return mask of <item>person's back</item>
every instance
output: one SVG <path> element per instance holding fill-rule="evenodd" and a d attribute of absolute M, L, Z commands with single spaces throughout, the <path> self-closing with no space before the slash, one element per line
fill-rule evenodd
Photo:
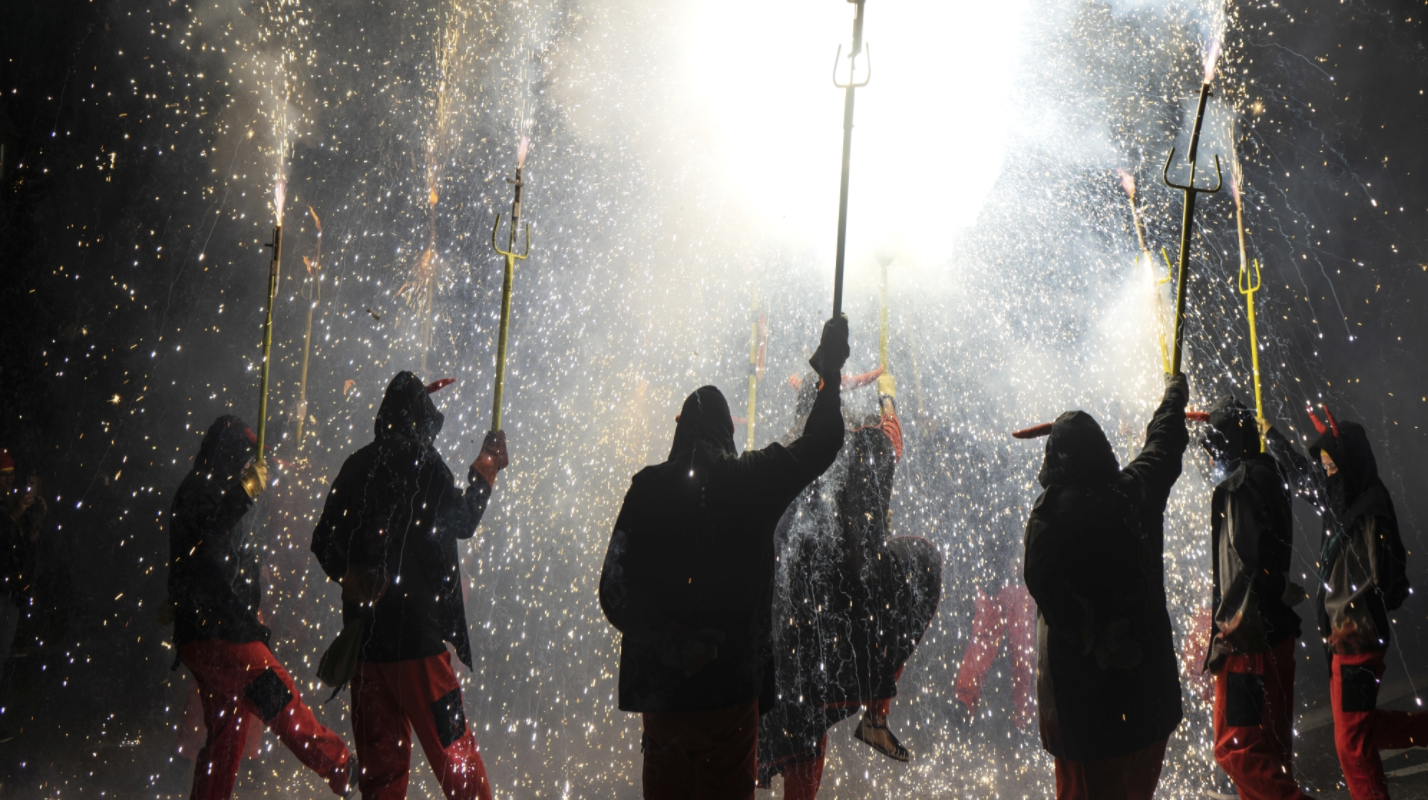
<path fill-rule="evenodd" d="M 403 798 L 407 788 L 413 731 L 448 798 L 491 798 L 490 784 L 474 738 L 467 725 L 460 689 L 445 643 L 449 641 L 468 668 L 473 664 L 462 596 L 457 541 L 472 538 L 486 508 L 497 473 L 507 463 L 503 431 L 488 433 L 463 491 L 433 444 L 444 419 L 431 400 L 431 393 L 451 382 L 449 378 L 426 386 L 412 373 L 403 371 L 390 382 L 374 424 L 375 440 L 349 457 L 335 479 L 313 536 L 312 549 L 330 579 L 342 585 L 344 628 L 331 653 L 351 638 L 356 638 L 355 669 L 343 669 L 337 676 L 352 675 L 352 718 L 361 770 L 359 787 L 365 797 Z"/>
<path fill-rule="evenodd" d="M 1187 393 L 1182 375 L 1168 380 L 1165 397 L 1149 425 L 1144 450 L 1122 470 L 1098 424 L 1084 412 L 1067 412 L 1035 435 L 1049 431 L 1046 458 L 1037 480 L 1046 489 L 1035 505 L 1026 526 L 1024 579 L 1038 609 L 1038 706 L 1043 747 L 1056 758 L 1058 796 L 1150 796 L 1154 791 L 1166 740 L 1182 718 L 1177 668 L 1158 557 L 1160 524 L 1168 494 L 1180 472 L 1188 437 L 1183 418 Z M 1102 782 L 1099 768 L 1109 765 L 1129 772 L 1115 774 L 1115 789 Z"/>
<path fill-rule="evenodd" d="M 636 473 L 617 518 L 601 575 L 599 597 L 606 618 L 622 633 L 618 708 L 643 713 L 646 731 L 644 783 L 646 797 L 677 796 L 728 797 L 753 795 L 757 713 L 768 659 L 775 527 L 788 504 L 832 463 L 843 441 L 838 374 L 847 355 L 845 319 L 827 324 L 815 362 L 825 380 L 801 437 L 787 447 L 777 444 L 739 456 L 733 442 L 733 423 L 725 399 L 715 387 L 704 387 L 689 396 L 681 411 L 668 461 Z"/>
<path fill-rule="evenodd" d="M 259 619 L 261 584 L 260 550 L 247 544 L 241 520 L 264 489 L 266 462 L 255 454 L 256 438 L 235 416 L 220 417 L 207 431 L 192 468 L 174 496 L 170 524 L 169 598 L 161 613 L 174 621 L 174 643 L 181 661 L 193 676 L 202 702 L 207 738 L 195 761 L 192 795 L 195 799 L 227 799 L 231 796 L 246 742 L 255 721 L 266 725 L 306 765 L 325 779 L 336 794 L 346 795 L 355 770 L 345 742 L 319 723 L 301 699 L 301 691 L 267 645 L 271 632 Z"/>

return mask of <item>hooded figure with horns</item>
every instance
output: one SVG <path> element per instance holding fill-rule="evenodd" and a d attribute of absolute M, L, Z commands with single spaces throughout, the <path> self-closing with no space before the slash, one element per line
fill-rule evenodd
<path fill-rule="evenodd" d="M 1304 599 L 1304 589 L 1287 581 L 1293 549 L 1292 498 L 1283 474 L 1271 457 L 1260 450 L 1260 438 L 1253 411 L 1228 395 L 1219 402 L 1206 419 L 1209 427 L 1202 445 L 1222 478 L 1214 489 L 1211 505 L 1212 617 L 1204 668 L 1214 675 L 1214 751 L 1216 760 L 1233 781 L 1242 799 L 1295 799 L 1303 796 L 1294 776 L 1293 731 L 1293 694 L 1296 640 L 1300 635 L 1300 618 L 1292 608 Z"/>
<path fill-rule="evenodd" d="M 472 538 L 482 518 L 498 472 L 508 464 L 504 432 L 489 432 L 461 490 L 433 443 L 444 422 L 430 395 L 452 381 L 447 378 L 425 386 L 412 372 L 402 371 L 389 384 L 375 420 L 375 440 L 348 458 L 334 481 L 313 536 L 312 549 L 329 578 L 342 585 L 343 622 L 360 630 L 360 649 L 352 684 L 352 727 L 361 769 L 358 786 L 364 798 L 403 798 L 407 789 L 413 731 L 448 799 L 491 799 L 491 789 L 474 736 L 467 725 L 460 689 L 445 643 L 454 645 L 458 658 L 470 669 L 472 658 L 464 607 L 457 541 Z"/>
<path fill-rule="evenodd" d="M 1020 438 L 1049 435 L 1038 481 L 1045 490 L 1034 505 L 1025 530 L 1024 580 L 1037 606 L 1037 697 L 1042 746 L 1055 758 L 1057 798 L 1150 798 L 1156 790 L 1167 740 L 1182 719 L 1179 679 L 1163 580 L 1163 514 L 1170 491 L 1180 474 L 1189 436 L 1184 420 L 1189 388 L 1183 375 L 1167 376 L 1165 395 L 1147 429 L 1145 446 L 1123 470 L 1098 422 L 1082 411 L 1065 412 L 1052 423 L 1015 433 Z"/>
<path fill-rule="evenodd" d="M 334 793 L 348 796 L 355 767 L 343 739 L 318 722 L 301 697 L 299 688 L 268 646 L 271 631 L 260 621 L 262 550 L 248 539 L 242 521 L 265 487 L 267 462 L 256 454 L 256 436 L 234 415 L 218 417 L 205 435 L 192 468 L 174 495 L 170 524 L 169 598 L 160 614 L 161 621 L 172 619 L 179 659 L 194 678 L 208 735 L 196 758 L 191 795 L 193 799 L 230 799 L 253 722 L 268 726 L 299 760 L 326 780 Z"/>
<path fill-rule="evenodd" d="M 849 353 L 847 320 L 840 316 L 825 323 L 819 348 L 810 361 L 822 380 L 801 436 L 788 445 L 775 444 L 739 455 L 733 441 L 734 427 L 726 400 L 716 387 L 704 386 L 685 399 L 667 462 L 642 469 L 633 479 L 613 529 L 599 584 L 600 604 L 610 623 L 621 632 L 618 709 L 643 714 L 643 792 L 646 798 L 752 798 L 755 790 L 757 731 L 761 701 L 773 696 L 765 682 L 770 659 L 771 599 L 775 559 L 774 532 L 787 506 L 831 465 L 843 444 L 839 373 Z"/>
<path fill-rule="evenodd" d="M 1309 410 L 1318 438 L 1308 446 L 1308 457 L 1298 453 L 1278 430 L 1261 420 L 1268 448 L 1283 467 L 1292 470 L 1297 492 L 1323 512 L 1322 544 L 1318 564 L 1319 582 L 1315 608 L 1321 636 L 1330 663 L 1332 708 L 1336 747 L 1350 795 L 1356 799 L 1389 797 L 1379 750 L 1428 745 L 1428 712 L 1410 713 L 1377 709 L 1378 686 L 1385 669 L 1384 659 L 1392 637 L 1388 613 L 1400 607 L 1411 591 L 1406 574 L 1406 557 L 1391 496 L 1380 478 L 1371 444 L 1361 424 L 1337 421 L 1325 406 L 1327 425 Z"/>

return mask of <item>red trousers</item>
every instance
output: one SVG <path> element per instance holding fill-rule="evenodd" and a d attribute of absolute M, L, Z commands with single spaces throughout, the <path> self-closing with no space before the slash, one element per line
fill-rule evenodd
<path fill-rule="evenodd" d="M 695 712 L 643 714 L 644 734 L 643 794 L 646 799 L 753 799 L 757 774 L 757 734 L 759 718 L 757 700 L 727 708 Z"/>
<path fill-rule="evenodd" d="M 1030 725 L 1034 715 L 1035 625 L 1034 604 L 1025 585 L 1008 584 L 992 599 L 979 588 L 975 602 L 975 613 L 971 639 L 964 652 L 954 688 L 955 696 L 971 711 L 975 711 L 981 697 L 983 682 L 1000 650 L 1003 637 L 1008 639 L 1015 707 L 1015 725 L 1023 728 Z"/>
<path fill-rule="evenodd" d="M 1294 653 L 1296 641 L 1292 638 L 1282 642 L 1270 651 L 1248 655 L 1230 655 L 1214 679 L 1215 693 L 1214 706 L 1215 758 L 1236 785 L 1240 799 L 1298 799 L 1303 796 L 1293 775 L 1293 687 L 1296 663 Z"/>
<path fill-rule="evenodd" d="M 449 651 L 426 658 L 388 663 L 361 662 L 352 683 L 352 725 L 360 769 L 359 788 L 364 798 L 404 799 L 408 785 L 413 731 L 447 799 L 492 799 L 492 793 L 476 741 L 466 722 L 459 683 L 452 668 Z"/>
<path fill-rule="evenodd" d="M 1147 800 L 1152 798 L 1157 787 L 1167 743 L 1168 737 L 1155 744 L 1119 757 L 1085 762 L 1067 761 L 1059 758 L 1055 759 L 1056 795 L 1057 799 L 1126 799 Z"/>
<path fill-rule="evenodd" d="M 191 798 L 209 800 L 231 798 L 244 747 L 255 718 L 268 726 L 302 763 L 327 780 L 331 789 L 340 794 L 346 789 L 349 752 L 341 738 L 318 723 L 310 709 L 301 700 L 300 693 L 287 672 L 262 642 L 234 643 L 217 639 L 186 643 L 179 650 L 181 660 L 195 678 L 202 703 L 207 738 L 196 759 Z"/>
<path fill-rule="evenodd" d="M 827 737 L 826 732 L 820 739 L 819 751 L 815 758 L 803 759 L 787 763 L 781 772 L 784 780 L 784 800 L 812 800 L 816 798 L 821 782 L 821 776 L 824 768 Z M 878 703 L 890 703 L 890 700 L 879 700 Z"/>
<path fill-rule="evenodd" d="M 1388 795 L 1386 780 L 1378 750 L 1428 746 L 1428 710 L 1412 713 L 1376 709 L 1379 684 L 1384 670 L 1384 651 L 1347 655 L 1335 654 L 1332 659 L 1331 692 L 1336 748 L 1351 797 L 1355 799 L 1386 799 Z"/>

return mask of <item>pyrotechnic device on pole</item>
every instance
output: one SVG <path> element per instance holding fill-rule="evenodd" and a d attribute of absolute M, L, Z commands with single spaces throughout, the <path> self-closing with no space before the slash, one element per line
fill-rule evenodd
<path fill-rule="evenodd" d="M 1187 184 L 1182 185 L 1171 182 L 1168 177 L 1168 171 L 1175 153 L 1173 146 L 1167 159 L 1162 178 L 1166 186 L 1184 191 L 1184 208 L 1179 256 L 1170 369 L 1171 374 L 1180 374 L 1183 354 L 1183 329 L 1187 287 L 1190 244 L 1196 196 L 1201 193 L 1217 193 L 1223 185 L 1218 154 L 1214 158 L 1217 180 L 1213 188 L 1195 188 L 1195 166 L 1202 124 L 1207 101 L 1210 96 L 1210 84 L 1207 80 L 1201 88 L 1188 151 L 1190 174 Z"/>
<path fill-rule="evenodd" d="M 879 262 L 881 274 L 880 279 L 880 365 L 886 373 L 890 371 L 889 362 L 889 310 L 888 287 L 888 270 L 891 260 L 884 260 Z"/>
<path fill-rule="evenodd" d="M 518 160 L 514 179 L 507 178 L 507 182 L 513 185 L 512 217 L 507 249 L 501 249 L 496 242 L 500 226 L 500 217 L 498 213 L 492 232 L 492 247 L 505 261 L 500 318 L 491 431 L 500 431 L 510 313 L 515 261 L 528 259 L 530 246 L 529 224 L 525 224 L 525 248 L 523 253 L 516 253 L 517 231 L 521 222 L 521 199 L 523 184 L 523 165 L 529 141 L 523 137 L 518 152 Z"/>
<path fill-rule="evenodd" d="M 1157 322 L 1155 338 L 1163 372 L 1170 373 L 1170 362 L 1165 343 L 1165 319 L 1159 286 L 1171 280 L 1171 270 L 1167 256 L 1167 275 L 1163 278 L 1157 278 L 1154 261 L 1146 239 L 1145 226 L 1141 217 L 1136 195 L 1136 182 L 1134 176 L 1124 171 L 1118 171 L 1122 187 L 1128 196 L 1132 219 L 1143 261 L 1152 281 L 1152 303 Z"/>
<path fill-rule="evenodd" d="M 273 231 L 272 242 L 264 245 L 272 250 L 262 346 L 262 362 L 260 372 L 260 396 L 257 429 L 257 457 L 262 458 L 265 445 L 272 336 L 273 309 L 277 291 L 281 260 L 282 225 L 278 222 Z"/>
<path fill-rule="evenodd" d="M 748 394 L 746 440 L 746 450 L 752 450 L 755 446 L 756 403 L 757 386 L 765 371 L 765 363 L 767 336 L 767 314 L 760 311 L 756 284 L 753 291 L 751 313 L 750 349 L 748 371 Z"/>
<path fill-rule="evenodd" d="M 835 266 L 834 294 L 832 316 L 836 319 L 842 312 L 842 305 L 850 168 L 851 142 L 854 114 L 855 89 L 868 84 L 871 76 L 871 60 L 869 48 L 868 69 L 861 82 L 855 80 L 856 60 L 863 50 L 862 36 L 864 16 L 864 0 L 847 0 L 856 6 L 852 46 L 848 59 L 848 82 L 839 82 L 838 71 L 842 57 L 840 44 L 833 69 L 833 84 L 845 90 L 844 131 L 842 148 L 840 193 Z"/>

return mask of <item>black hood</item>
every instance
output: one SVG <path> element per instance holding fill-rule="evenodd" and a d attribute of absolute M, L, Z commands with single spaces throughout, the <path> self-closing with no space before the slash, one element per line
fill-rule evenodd
<path fill-rule="evenodd" d="M 1210 429 L 1202 441 L 1202 445 L 1217 460 L 1232 466 L 1242 460 L 1260 454 L 1260 439 L 1254 413 L 1232 396 L 1225 396 L 1218 401 L 1209 416 L 1208 422 Z"/>
<path fill-rule="evenodd" d="M 377 439 L 409 438 L 431 444 L 442 427 L 445 418 L 436 408 L 422 382 L 411 371 L 404 371 L 397 374 L 389 385 L 375 420 L 375 431 Z"/>
<path fill-rule="evenodd" d="M 1331 505 L 1340 516 L 1354 505 L 1361 495 L 1375 487 L 1382 487 L 1371 445 L 1362 426 L 1353 422 L 1339 421 L 1338 426 L 1339 435 L 1335 437 L 1332 430 L 1326 430 L 1309 447 L 1310 456 L 1315 462 L 1319 461 L 1320 450 L 1329 454 L 1339 471 L 1328 478 Z"/>
<path fill-rule="evenodd" d="M 256 454 L 256 438 L 244 422 L 234 415 L 223 415 L 216 420 L 207 431 L 197 455 L 194 470 L 220 478 L 236 477 Z"/>
<path fill-rule="evenodd" d="M 709 443 L 721 451 L 737 455 L 737 449 L 733 440 L 734 427 L 727 401 L 715 386 L 704 386 L 692 393 L 684 403 L 677 424 L 669 459 L 691 450 L 700 442 Z"/>
<path fill-rule="evenodd" d="M 1111 483 L 1119 476 L 1119 465 L 1109 442 L 1095 419 L 1082 411 L 1068 411 L 1059 416 L 1054 422 L 1046 447 L 1045 458 L 1037 479 L 1044 488 L 1054 485 L 1078 485 Z"/>

